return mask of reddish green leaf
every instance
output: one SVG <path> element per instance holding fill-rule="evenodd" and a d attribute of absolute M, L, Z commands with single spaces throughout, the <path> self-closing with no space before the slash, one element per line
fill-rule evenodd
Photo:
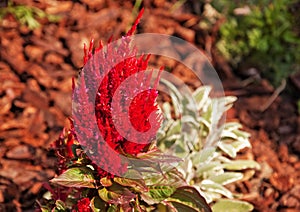
<path fill-rule="evenodd" d="M 98 193 L 101 199 L 108 203 L 113 204 L 125 204 L 129 202 L 136 197 L 136 196 L 127 189 L 125 189 L 117 191 L 111 191 L 104 187 L 104 188 L 98 190 Z"/>
<path fill-rule="evenodd" d="M 93 198 L 90 203 L 91 208 L 93 212 L 98 212 L 105 211 L 106 207 L 106 205 L 104 201 L 97 196 L 93 197 Z"/>
<path fill-rule="evenodd" d="M 95 180 L 94 178 L 91 170 L 85 167 L 79 167 L 77 168 L 71 168 L 67 170 L 63 173 L 57 177 L 50 180 L 50 182 L 64 186 L 69 187 L 80 187 L 95 188 Z"/>
<path fill-rule="evenodd" d="M 142 192 L 147 192 L 148 190 L 148 188 L 145 183 L 144 180 L 138 179 L 132 179 L 116 177 L 114 178 L 114 182 L 115 182 L 123 186 L 131 187 L 134 188 L 135 191 Z"/>
<path fill-rule="evenodd" d="M 149 186 L 149 191 L 141 195 L 143 200 L 149 204 L 151 205 L 152 204 L 158 203 L 164 200 L 172 195 L 176 189 L 177 188 L 173 186 L 169 186 L 165 185 L 166 186 Z"/>
<path fill-rule="evenodd" d="M 111 180 L 112 179 L 107 178 L 109 177 L 103 177 L 105 178 L 101 178 L 100 181 L 101 185 L 105 187 L 108 187 L 112 185 L 113 184 Z"/>

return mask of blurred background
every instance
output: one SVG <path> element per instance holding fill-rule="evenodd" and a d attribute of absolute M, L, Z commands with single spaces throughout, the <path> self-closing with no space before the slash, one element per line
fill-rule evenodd
<path fill-rule="evenodd" d="M 77 76 L 83 65 L 83 45 L 94 38 L 96 45 L 101 40 L 105 42 L 112 36 L 117 39 L 129 29 L 140 9 L 144 6 L 145 12 L 136 33 L 158 33 L 176 36 L 191 43 L 200 49 L 208 58 L 219 74 L 227 95 L 234 95 L 239 98 L 234 107 L 227 113 L 227 118 L 238 120 L 251 135 L 252 149 L 243 153 L 256 160 L 261 164 L 262 168 L 253 179 L 236 185 L 234 189 L 245 195 L 245 199 L 255 205 L 255 211 L 300 211 L 300 164 L 299 160 L 300 142 L 300 1 L 288 0 L 249 0 L 245 1 L 235 0 L 231 1 L 223 0 L 137 0 L 133 1 L 83 0 L 66 1 L 50 0 L 10 0 L 0 2 L 0 163 L 0 211 L 33 211 L 37 200 L 46 192 L 42 184 L 54 176 L 56 160 L 50 146 L 58 137 L 63 128 L 69 125 L 67 117 L 71 117 L 71 106 L 72 78 Z M 201 84 L 190 71 L 180 63 L 163 57 L 153 56 L 150 61 L 151 66 L 159 67 L 163 65 L 167 70 L 180 77 L 193 89 Z"/>

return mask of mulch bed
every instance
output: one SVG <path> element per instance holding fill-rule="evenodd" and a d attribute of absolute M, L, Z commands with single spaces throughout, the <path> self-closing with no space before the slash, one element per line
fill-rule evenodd
<path fill-rule="evenodd" d="M 77 75 L 83 63 L 83 43 L 87 43 L 92 37 L 97 41 L 101 39 L 105 41 L 112 35 L 117 38 L 130 26 L 133 20 L 132 9 L 134 4 L 129 1 L 91 1 L 87 0 L 75 1 L 49 1 L 17 0 L 13 2 L 36 6 L 50 14 L 61 15 L 61 20 L 56 23 L 51 23 L 46 19 L 40 20 L 41 27 L 31 31 L 25 26 L 21 26 L 12 16 L 8 16 L 0 22 L 1 35 L 0 40 L 0 145 L 0 211 L 32 211 L 36 202 L 44 193 L 43 183 L 52 178 L 55 173 L 55 159 L 53 152 L 49 150 L 50 145 L 59 135 L 64 126 L 68 126 L 68 118 L 71 114 L 71 103 L 72 77 Z M 218 67 L 224 79 L 224 87 L 227 95 L 235 95 L 239 97 L 233 109 L 229 111 L 228 118 L 239 120 L 251 134 L 251 142 L 254 149 L 243 152 L 248 158 L 252 157 L 261 164 L 262 169 L 256 173 L 254 178 L 239 184 L 234 189 L 245 194 L 245 199 L 253 203 L 256 211 L 300 211 L 300 162 L 297 156 L 300 152 L 300 121 L 294 100 L 288 95 L 277 97 L 273 103 L 262 112 L 258 107 L 269 100 L 274 90 L 266 80 L 245 87 L 222 58 L 215 53 L 213 48 L 214 32 L 209 33 L 201 31 L 197 24 L 200 20 L 199 16 L 191 13 L 188 8 L 171 13 L 169 9 L 176 1 L 157 0 L 153 1 L 144 1 L 145 13 L 138 29 L 139 32 L 151 32 L 178 36 L 192 43 L 200 48 L 210 56 L 213 64 Z M 199 86 L 187 73 L 180 71 L 181 65 L 172 62 L 169 66 L 189 84 L 193 86 Z M 166 60 L 157 60 L 157 64 L 162 65 Z"/>

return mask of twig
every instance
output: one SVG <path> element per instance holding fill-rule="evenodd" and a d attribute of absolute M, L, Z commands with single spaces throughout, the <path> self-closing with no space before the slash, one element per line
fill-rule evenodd
<path fill-rule="evenodd" d="M 286 81 L 287 80 L 283 79 L 280 86 L 278 87 L 265 103 L 260 107 L 260 111 L 263 112 L 270 107 L 270 106 L 275 100 L 284 89 L 285 89 L 286 85 Z"/>

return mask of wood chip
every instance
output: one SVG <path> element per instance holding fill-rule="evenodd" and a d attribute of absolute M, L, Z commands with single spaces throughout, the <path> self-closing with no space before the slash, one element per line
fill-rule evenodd
<path fill-rule="evenodd" d="M 19 145 L 21 146 L 17 146 L 10 150 L 6 153 L 6 157 L 12 159 L 24 159 L 28 160 L 33 159 L 32 149 L 31 149 L 26 145 Z"/>

